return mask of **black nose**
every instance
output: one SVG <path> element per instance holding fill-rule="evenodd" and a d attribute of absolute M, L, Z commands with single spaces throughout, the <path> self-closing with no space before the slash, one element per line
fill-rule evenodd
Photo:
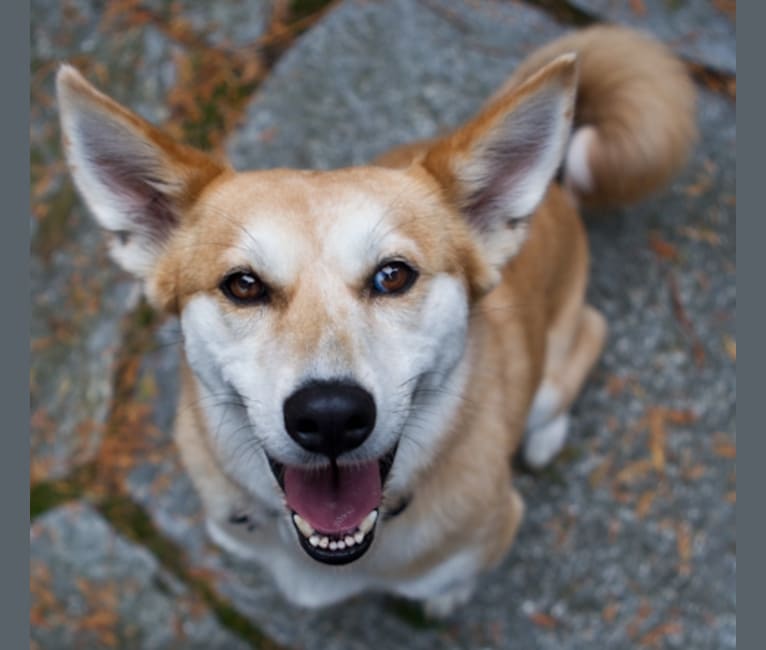
<path fill-rule="evenodd" d="M 343 453 L 360 446 L 373 430 L 376 417 L 376 407 L 372 395 L 358 385 L 340 382 L 321 381 L 312 383 L 298 390 L 285 400 L 283 409 L 286 430 L 293 439 L 306 450 L 322 454 L 334 459 Z"/>

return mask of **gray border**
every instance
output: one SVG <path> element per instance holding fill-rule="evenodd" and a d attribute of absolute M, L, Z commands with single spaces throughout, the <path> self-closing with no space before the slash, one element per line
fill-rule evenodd
<path fill-rule="evenodd" d="M 744 428 L 744 434 L 740 436 L 745 452 L 738 455 L 738 492 L 745 500 L 739 502 L 737 522 L 738 554 L 745 570 L 738 575 L 737 588 L 738 593 L 737 620 L 738 641 L 741 648 L 762 647 L 764 561 L 763 550 L 766 544 L 763 497 L 763 476 L 762 459 L 766 457 L 766 440 L 763 413 L 757 406 L 763 402 L 763 370 L 766 356 L 762 342 L 766 324 L 764 305 L 764 277 L 762 244 L 766 239 L 766 217 L 764 213 L 762 192 L 757 191 L 763 186 L 764 148 L 765 144 L 763 118 L 766 113 L 766 92 L 763 85 L 763 28 L 766 21 L 766 6 L 761 2 L 741 3 L 737 13 L 738 43 L 738 69 L 750 83 L 741 88 L 737 106 L 737 121 L 743 123 L 745 136 L 737 144 L 737 206 L 742 208 L 745 222 L 737 221 L 738 273 L 738 287 L 755 300 L 753 305 L 746 303 L 738 317 L 737 338 L 746 352 L 737 365 L 738 383 L 741 391 L 738 406 L 738 421 Z"/>
<path fill-rule="evenodd" d="M 0 241 L 0 287 L 6 308 L 0 320 L 3 335 L 0 356 L 6 379 L 0 392 L 2 399 L 2 469 L 0 473 L 0 494 L 2 498 L 2 562 L 0 571 L 3 594 L 0 622 L 2 646 L 8 648 L 29 647 L 29 441 L 29 343 L 29 206 L 29 8 L 28 3 L 3 3 L 0 38 L 0 77 L 3 81 L 1 150 L 6 159 L 3 170 L 2 205 L 4 235 Z"/>

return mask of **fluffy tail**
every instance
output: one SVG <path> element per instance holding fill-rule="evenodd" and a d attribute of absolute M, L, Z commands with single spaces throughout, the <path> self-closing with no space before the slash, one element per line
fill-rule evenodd
<path fill-rule="evenodd" d="M 590 207 L 604 207 L 631 203 L 668 183 L 684 164 L 696 139 L 695 89 L 682 63 L 662 44 L 637 32 L 625 28 L 598 26 L 565 36 L 534 52 L 517 69 L 508 84 L 517 84 L 556 56 L 572 51 L 577 52 L 579 60 L 579 81 L 573 132 L 563 166 L 563 183 L 577 196 L 580 203 Z"/>

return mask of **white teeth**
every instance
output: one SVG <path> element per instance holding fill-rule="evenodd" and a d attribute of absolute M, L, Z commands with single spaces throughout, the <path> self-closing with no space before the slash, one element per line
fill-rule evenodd
<path fill-rule="evenodd" d="M 310 525 L 297 514 L 293 514 L 293 519 L 296 526 L 300 531 L 306 538 L 310 538 L 314 533 L 314 529 Z"/>
<path fill-rule="evenodd" d="M 352 547 L 363 542 L 366 536 L 374 528 L 378 515 L 378 511 L 373 509 L 364 519 L 353 533 L 346 534 L 343 538 L 331 541 L 328 536 L 323 536 L 317 533 L 310 524 L 297 514 L 293 512 L 293 520 L 296 526 L 301 533 L 308 541 L 311 546 L 332 551 L 341 550 Z"/>
<path fill-rule="evenodd" d="M 373 510 L 364 519 L 359 526 L 359 530 L 365 535 L 373 528 L 376 521 L 378 515 L 377 510 Z"/>

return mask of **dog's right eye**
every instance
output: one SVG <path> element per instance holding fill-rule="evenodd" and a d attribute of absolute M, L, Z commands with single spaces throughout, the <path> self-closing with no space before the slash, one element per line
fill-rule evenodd
<path fill-rule="evenodd" d="M 265 302 L 268 297 L 268 292 L 266 286 L 254 273 L 247 271 L 241 271 L 232 273 L 225 277 L 220 286 L 221 291 L 232 301 L 238 304 L 252 304 Z"/>

